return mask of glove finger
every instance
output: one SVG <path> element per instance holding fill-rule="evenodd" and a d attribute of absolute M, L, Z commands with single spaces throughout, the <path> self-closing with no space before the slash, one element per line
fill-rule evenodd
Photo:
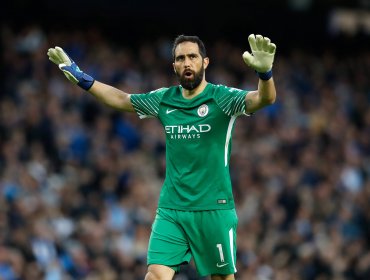
<path fill-rule="evenodd" d="M 267 51 L 272 54 L 274 54 L 276 50 L 276 45 L 274 43 L 270 43 L 269 42 Z"/>
<path fill-rule="evenodd" d="M 58 61 L 54 58 L 50 56 L 49 55 L 49 60 L 53 62 L 54 64 L 58 65 L 59 63 L 59 61 Z"/>
<path fill-rule="evenodd" d="M 58 56 L 63 62 L 64 63 L 69 66 L 69 65 L 73 64 L 72 63 L 68 56 L 63 49 L 57 46 L 58 47 L 55 47 Z"/>
<path fill-rule="evenodd" d="M 256 39 L 254 34 L 250 34 L 248 38 L 248 39 L 250 46 L 251 49 L 253 51 L 251 52 L 256 51 L 258 50 L 256 44 Z"/>
<path fill-rule="evenodd" d="M 256 44 L 257 48 L 259 51 L 263 50 L 263 36 L 261 35 L 256 35 Z"/>
<path fill-rule="evenodd" d="M 251 66 L 252 65 L 254 60 L 254 56 L 252 55 L 247 51 L 245 51 L 242 56 L 245 63 L 249 66 Z"/>
<path fill-rule="evenodd" d="M 269 47 L 268 46 L 271 42 L 271 41 L 268 37 L 264 37 L 263 39 L 262 46 L 262 50 L 267 51 L 269 51 Z"/>
<path fill-rule="evenodd" d="M 49 60 L 50 60 L 54 63 L 58 65 L 58 64 L 62 63 L 59 59 L 59 58 L 56 53 L 55 49 L 51 48 L 50 48 L 47 53 L 47 54 L 49 58 Z"/>

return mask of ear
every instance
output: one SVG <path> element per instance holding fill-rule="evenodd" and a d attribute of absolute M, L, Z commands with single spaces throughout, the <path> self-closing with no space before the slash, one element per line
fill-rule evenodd
<path fill-rule="evenodd" d="M 203 60 L 204 69 L 206 69 L 208 67 L 209 63 L 209 58 L 207 57 L 206 56 Z"/>
<path fill-rule="evenodd" d="M 173 62 L 173 67 L 175 74 L 177 74 L 176 67 L 175 69 L 175 64 Z"/>

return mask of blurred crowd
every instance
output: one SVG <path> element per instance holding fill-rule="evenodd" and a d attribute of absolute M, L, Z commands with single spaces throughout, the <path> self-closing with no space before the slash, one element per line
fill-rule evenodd
<path fill-rule="evenodd" d="M 155 40 L 135 42 L 117 42 L 105 37 L 103 30 L 63 31 L 47 33 L 37 26 L 14 29 L 4 24 L 1 28 L 0 143 L 0 280 L 56 280 L 73 279 L 96 280 L 140 280 L 145 276 L 147 244 L 165 169 L 165 140 L 162 127 L 156 119 L 140 120 L 135 114 L 123 113 L 104 106 L 87 93 L 69 82 L 55 65 L 49 61 L 46 54 L 49 47 L 62 46 L 83 70 L 97 79 L 134 94 L 178 84 L 172 69 L 171 47 L 173 38 L 159 37 Z M 282 55 L 278 47 L 273 71 L 278 95 L 276 103 L 250 117 L 240 117 L 235 126 L 230 167 L 239 221 L 238 235 L 237 280 L 366 280 L 370 279 L 370 78 L 370 50 L 338 55 L 329 49 L 315 53 L 296 48 Z M 210 44 L 205 41 L 210 61 L 206 74 L 207 81 L 249 90 L 256 90 L 258 79 L 254 72 L 244 64 L 241 55 L 250 45 L 237 46 L 226 40 L 215 38 Z M 183 266 L 176 280 L 199 279 L 192 264 Z"/>

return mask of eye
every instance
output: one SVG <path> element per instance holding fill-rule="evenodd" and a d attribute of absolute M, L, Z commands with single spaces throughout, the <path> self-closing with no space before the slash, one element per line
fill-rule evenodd
<path fill-rule="evenodd" d="M 179 62 L 184 61 L 185 57 L 186 56 L 178 56 L 177 58 L 176 56 L 176 61 Z"/>

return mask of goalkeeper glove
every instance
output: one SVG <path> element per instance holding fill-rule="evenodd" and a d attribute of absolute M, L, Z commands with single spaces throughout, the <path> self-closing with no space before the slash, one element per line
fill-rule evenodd
<path fill-rule="evenodd" d="M 269 38 L 258 35 L 251 34 L 248 38 L 252 54 L 247 51 L 243 53 L 244 62 L 255 70 L 260 79 L 265 80 L 269 80 L 272 76 L 272 67 L 275 53 L 276 49 L 276 45 L 271 42 Z"/>
<path fill-rule="evenodd" d="M 89 90 L 93 84 L 95 80 L 90 76 L 81 71 L 74 61 L 71 59 L 63 49 L 57 46 L 57 47 L 49 49 L 47 53 L 49 60 L 56 64 L 68 79 L 69 80 L 80 87 L 85 90 Z"/>

